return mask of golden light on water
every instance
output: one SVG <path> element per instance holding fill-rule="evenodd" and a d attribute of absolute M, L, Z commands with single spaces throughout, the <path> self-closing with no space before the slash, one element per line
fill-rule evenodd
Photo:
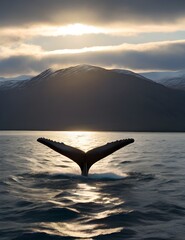
<path fill-rule="evenodd" d="M 71 196 L 71 200 L 75 202 L 86 203 L 93 201 L 92 202 L 98 201 L 97 200 L 99 197 L 99 192 L 96 191 L 96 186 L 91 186 L 85 183 L 79 183 L 78 182 L 77 187 L 74 191 L 73 189 L 72 192 L 73 196 Z"/>
<path fill-rule="evenodd" d="M 86 152 L 87 151 L 91 149 L 96 146 L 97 146 L 96 137 L 97 132 L 83 131 L 68 131 L 64 132 L 59 132 L 56 134 L 57 138 L 57 141 L 61 142 L 63 138 L 65 142 L 65 143 L 74 147 L 76 147 Z"/>
<path fill-rule="evenodd" d="M 55 234 L 61 236 L 70 236 L 77 237 L 90 240 L 94 237 L 101 235 L 105 235 L 114 233 L 119 232 L 125 227 L 123 227 L 111 228 L 107 229 L 106 225 L 101 224 L 86 224 L 74 222 L 72 223 L 47 223 L 43 224 L 44 229 L 45 227 L 49 229 L 45 230 L 45 233 L 51 234 Z M 52 230 L 47 230 L 50 229 Z"/>
<path fill-rule="evenodd" d="M 103 193 L 101 190 L 102 185 L 86 183 L 78 183 L 75 189 L 70 189 L 70 194 L 65 198 L 64 196 L 62 199 L 64 203 L 59 202 L 62 200 L 56 201 L 48 201 L 56 207 L 65 208 L 79 214 L 81 213 L 75 209 L 76 204 L 80 204 L 81 206 L 85 206 L 89 204 L 103 204 L 104 208 L 97 210 L 97 206 L 94 206 L 94 211 L 83 210 L 83 207 L 82 208 L 81 216 L 77 219 L 63 222 L 43 222 L 40 226 L 45 233 L 50 234 L 55 234 L 59 236 L 70 236 L 77 237 L 90 240 L 92 237 L 120 232 L 125 228 L 123 227 L 117 227 L 107 228 L 107 224 L 98 223 L 94 223 L 89 220 L 96 221 L 94 220 L 100 221 L 110 216 L 122 213 L 126 213 L 129 211 L 118 208 L 112 207 L 117 205 L 125 203 L 122 199 L 117 198 L 108 193 Z M 75 205 L 68 206 L 67 202 L 73 202 Z M 41 229 L 37 228 L 33 230 L 40 233 Z"/>

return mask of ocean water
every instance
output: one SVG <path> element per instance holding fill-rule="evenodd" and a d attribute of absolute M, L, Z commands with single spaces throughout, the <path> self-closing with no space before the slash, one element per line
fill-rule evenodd
<path fill-rule="evenodd" d="M 118 132 L 21 132 L 1 131 L 0 137 L 0 240 L 58 240 L 62 239 L 105 240 L 111 239 L 118 240 L 128 239 L 147 240 L 181 240 L 185 240 L 185 133 L 140 133 Z M 44 137 L 63 142 L 86 151 L 92 148 L 114 140 L 126 138 L 135 138 L 135 143 L 127 146 L 95 164 L 90 170 L 89 178 L 80 175 L 79 167 L 70 160 L 36 141 L 38 137 Z"/>

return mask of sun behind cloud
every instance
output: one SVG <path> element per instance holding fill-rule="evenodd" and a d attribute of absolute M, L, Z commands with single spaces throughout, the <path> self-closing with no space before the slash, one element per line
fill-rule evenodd
<path fill-rule="evenodd" d="M 44 35 L 57 36 L 61 36 L 72 35 L 77 36 L 87 34 L 93 34 L 106 33 L 106 30 L 102 28 L 94 27 L 96 26 L 87 25 L 79 23 L 73 23 L 75 24 L 71 24 L 63 26 L 48 27 L 44 29 L 43 34 Z"/>

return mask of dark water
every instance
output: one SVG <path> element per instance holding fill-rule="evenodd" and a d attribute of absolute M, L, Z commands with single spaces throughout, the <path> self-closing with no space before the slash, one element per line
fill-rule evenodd
<path fill-rule="evenodd" d="M 185 133 L 137 133 L 81 132 L 0 132 L 0 240 L 31 240 L 89 239 L 104 240 L 113 239 L 117 240 L 128 239 L 160 240 L 165 239 L 185 240 Z M 135 138 L 135 143 L 128 146 L 118 151 L 94 165 L 91 170 L 88 178 L 80 176 L 79 168 L 71 161 L 37 142 L 37 138 L 42 136 L 67 143 L 80 148 L 86 150 L 113 140 L 131 137 Z"/>

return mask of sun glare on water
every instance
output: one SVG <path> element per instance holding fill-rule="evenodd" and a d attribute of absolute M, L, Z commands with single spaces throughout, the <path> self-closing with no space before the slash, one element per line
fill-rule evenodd
<path fill-rule="evenodd" d="M 80 131 L 71 131 L 67 132 L 68 131 L 61 133 L 66 140 L 67 144 L 71 145 L 75 147 L 79 148 L 84 151 L 87 151 L 96 146 L 96 144 L 97 144 L 95 140 L 96 138 L 96 132 Z"/>

